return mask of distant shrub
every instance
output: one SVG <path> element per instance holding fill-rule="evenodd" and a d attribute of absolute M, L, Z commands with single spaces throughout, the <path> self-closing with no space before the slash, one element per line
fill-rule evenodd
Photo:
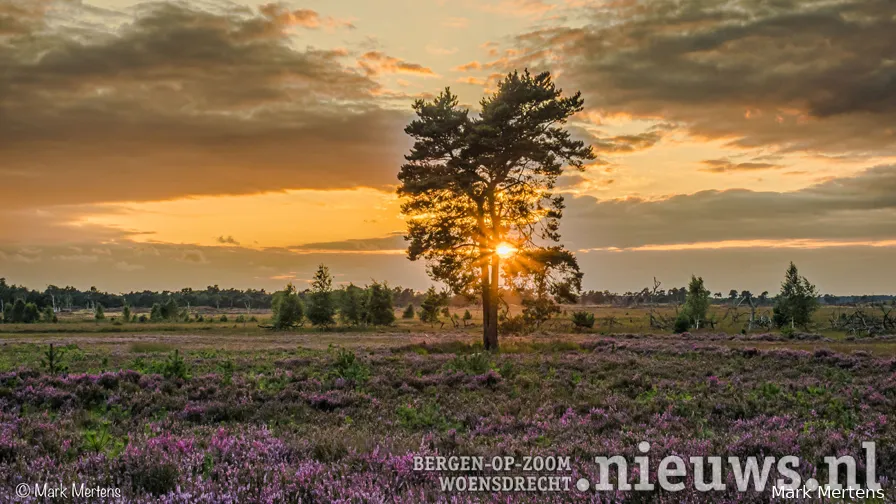
<path fill-rule="evenodd" d="M 219 318 L 219 321 L 222 322 L 228 322 L 228 318 L 227 318 L 226 314 L 222 314 Z"/>
<path fill-rule="evenodd" d="M 519 313 L 518 315 L 506 316 L 498 322 L 501 333 L 518 334 L 527 334 L 533 331 L 534 328 L 530 319 Z"/>
<path fill-rule="evenodd" d="M 105 319 L 104 309 L 102 304 L 97 303 L 95 307 L 95 311 L 94 316 L 96 320 L 101 320 Z"/>
<path fill-rule="evenodd" d="M 413 304 L 409 304 L 403 311 L 402 314 L 402 318 L 405 319 L 413 319 L 415 315 L 415 310 Z"/>
<path fill-rule="evenodd" d="M 532 328 L 538 328 L 544 323 L 560 313 L 561 309 L 553 300 L 546 296 L 540 296 L 533 299 L 523 299 L 523 305 L 522 316 L 525 318 L 526 324 Z"/>
<path fill-rule="evenodd" d="M 370 324 L 378 326 L 391 325 L 395 319 L 394 309 L 392 299 L 392 293 L 387 284 L 383 283 L 373 282 L 368 289 L 368 296 L 366 305 L 367 309 L 367 319 Z"/>
<path fill-rule="evenodd" d="M 585 311 L 577 311 L 572 313 L 572 321 L 574 326 L 579 329 L 589 329 L 594 327 L 595 321 L 595 317 L 593 313 Z"/>
<path fill-rule="evenodd" d="M 442 307 L 447 306 L 448 302 L 448 297 L 446 293 L 438 293 L 432 285 L 426 292 L 420 307 L 419 317 L 422 322 L 426 322 L 432 325 L 440 321 L 439 317 Z"/>
<path fill-rule="evenodd" d="M 281 330 L 290 328 L 299 324 L 302 320 L 304 315 L 303 310 L 303 306 L 297 294 L 294 286 L 290 282 L 283 291 L 275 292 L 272 298 L 272 324 L 274 329 Z"/>
<path fill-rule="evenodd" d="M 46 306 L 42 313 L 42 322 L 55 323 L 59 321 L 56 315 L 51 306 Z"/>
<path fill-rule="evenodd" d="M 674 322 L 673 328 L 673 332 L 677 334 L 688 332 L 691 324 L 691 320 L 689 316 L 683 311 L 679 313 Z"/>

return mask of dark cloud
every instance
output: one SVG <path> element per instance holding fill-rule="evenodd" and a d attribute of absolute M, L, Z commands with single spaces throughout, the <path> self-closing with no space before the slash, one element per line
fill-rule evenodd
<path fill-rule="evenodd" d="M 693 134 L 713 138 L 729 138 L 739 146 L 775 145 L 785 150 L 836 152 L 863 152 L 873 148 L 889 154 L 896 153 L 896 66 L 893 62 L 896 39 L 896 3 L 890 0 L 865 0 L 821 2 L 813 0 L 687 0 L 681 1 L 654 0 L 617 2 L 590 8 L 592 23 L 582 28 L 560 27 L 546 28 L 517 37 L 517 55 L 495 61 L 502 68 L 514 68 L 525 62 L 546 68 L 561 68 L 563 80 L 583 89 L 588 106 L 608 112 L 623 112 L 648 117 L 661 117 L 686 124 Z"/>
<path fill-rule="evenodd" d="M 422 263 L 410 263 L 403 254 L 355 254 L 331 252 L 297 253 L 282 248 L 252 249 L 240 247 L 202 247 L 156 243 L 150 244 L 124 243 L 105 245 L 109 253 L 92 252 L 93 244 L 85 243 L 79 252 L 70 246 L 47 246 L 37 249 L 0 245 L 0 270 L 10 283 L 17 283 L 41 289 L 49 285 L 74 285 L 84 289 L 92 286 L 113 292 L 125 292 L 136 289 L 173 290 L 188 287 L 198 288 L 218 284 L 223 287 L 264 288 L 270 291 L 282 289 L 287 281 L 292 281 L 300 288 L 306 288 L 315 269 L 322 263 L 328 265 L 340 282 L 353 282 L 357 285 L 369 284 L 372 279 L 389 281 L 390 285 L 401 285 L 423 290 L 430 284 Z M 68 261 L 52 259 L 57 256 L 67 256 Z"/>
<path fill-rule="evenodd" d="M 394 233 L 388 236 L 366 239 L 350 239 L 342 241 L 311 243 L 290 247 L 289 248 L 295 250 L 314 250 L 321 251 L 325 250 L 340 251 L 386 251 L 403 250 L 407 248 L 407 244 L 403 237 L 403 233 Z"/>
<path fill-rule="evenodd" d="M 644 133 L 629 135 L 621 135 L 604 138 L 596 138 L 591 142 L 595 150 L 599 153 L 629 153 L 647 149 L 657 144 L 662 138 L 662 133 L 658 131 L 649 131 Z"/>
<path fill-rule="evenodd" d="M 893 293 L 896 282 L 896 268 L 892 267 L 893 247 L 844 247 L 815 249 L 743 247 L 739 248 L 716 250 L 639 251 L 597 251 L 578 254 L 579 265 L 586 273 L 583 282 L 586 288 L 619 292 L 636 291 L 652 285 L 654 276 L 661 281 L 663 288 L 686 286 L 692 274 L 703 276 L 710 291 L 749 290 L 755 293 L 764 291 L 777 292 L 790 261 L 795 262 L 801 272 L 824 293 L 841 294 Z"/>
<path fill-rule="evenodd" d="M 221 235 L 223 236 L 218 236 L 216 239 L 218 243 L 228 245 L 240 245 L 240 243 L 231 236 L 230 235 L 226 236 Z"/>
<path fill-rule="evenodd" d="M 648 245 L 762 239 L 866 240 L 896 240 L 896 166 L 878 166 L 851 177 L 840 177 L 794 192 L 761 192 L 739 189 L 722 191 L 712 190 L 654 200 L 631 198 L 616 200 L 598 200 L 592 196 L 568 197 L 563 226 L 564 237 L 573 249 L 602 248 L 630 248 Z"/>
<path fill-rule="evenodd" d="M 36 28 L 27 35 L 0 42 L 0 118 L 0 151 L 5 169 L 29 175 L 25 177 L 5 177 L 0 194 L 5 207 L 16 207 L 118 200 L 166 199 L 192 194 L 245 193 L 292 188 L 382 187 L 394 183 L 394 174 L 406 145 L 401 132 L 407 115 L 380 107 L 374 96 L 382 89 L 370 77 L 341 63 L 347 52 L 293 47 L 284 30 L 325 22 L 326 18 L 303 11 L 288 11 L 276 6 L 265 6 L 260 13 L 244 9 L 202 10 L 181 4 L 157 3 L 140 5 L 134 19 L 113 32 Z M 20 12 L 7 10 L 17 19 L 27 20 Z"/>
<path fill-rule="evenodd" d="M 701 162 L 706 166 L 698 170 L 710 173 L 750 172 L 783 168 L 785 166 L 764 162 L 755 162 L 755 161 L 735 163 L 727 159 L 715 159 L 711 160 L 705 160 Z"/>

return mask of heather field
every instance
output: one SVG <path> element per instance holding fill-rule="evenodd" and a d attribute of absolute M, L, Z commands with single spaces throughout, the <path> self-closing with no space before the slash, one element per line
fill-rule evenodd
<path fill-rule="evenodd" d="M 896 364 L 893 339 L 843 341 L 770 335 L 621 335 L 577 334 L 504 338 L 500 354 L 482 354 L 474 336 L 462 331 L 403 333 L 246 333 L 211 329 L 202 333 L 6 334 L 0 340 L 0 497 L 3 502 L 44 502 L 50 499 L 16 496 L 17 485 L 47 482 L 51 488 L 83 482 L 88 488 L 119 488 L 121 497 L 67 497 L 66 502 L 544 502 L 770 502 L 770 493 L 697 492 L 688 474 L 683 492 L 599 492 L 595 490 L 523 493 L 443 491 L 439 478 L 459 473 L 414 470 L 414 457 L 441 455 L 570 457 L 569 469 L 499 472 L 510 476 L 539 474 L 599 481 L 595 455 L 621 455 L 632 461 L 640 441 L 650 442 L 651 473 L 663 456 L 799 456 L 802 479 L 828 480 L 824 456 L 852 454 L 859 463 L 856 479 L 865 486 L 863 441 L 877 442 L 877 476 L 890 498 L 896 470 Z M 731 483 L 735 477 L 726 467 L 724 478 Z"/>

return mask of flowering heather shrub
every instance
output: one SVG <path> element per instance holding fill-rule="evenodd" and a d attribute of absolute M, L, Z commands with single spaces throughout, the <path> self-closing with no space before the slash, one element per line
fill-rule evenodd
<path fill-rule="evenodd" d="M 16 484 L 41 482 L 122 488 L 124 502 L 144 503 L 393 502 L 769 502 L 769 494 L 699 493 L 689 484 L 681 494 L 608 493 L 488 494 L 443 493 L 438 487 L 438 473 L 413 471 L 413 456 L 438 454 L 495 455 L 556 455 L 572 457 L 572 469 L 558 475 L 598 480 L 594 456 L 619 454 L 633 460 L 639 441 L 651 442 L 651 472 L 665 455 L 699 456 L 798 455 L 806 464 L 799 473 L 825 478 L 824 456 L 850 454 L 863 461 L 861 441 L 877 441 L 878 476 L 890 493 L 896 472 L 896 370 L 892 360 L 856 352 L 771 348 L 747 339 L 622 336 L 590 338 L 579 345 L 515 353 L 465 358 L 473 349 L 455 344 L 429 345 L 424 356 L 414 347 L 377 350 L 363 357 L 363 381 L 335 371 L 333 352 L 269 350 L 250 353 L 217 352 L 202 358 L 184 353 L 193 376 L 146 374 L 128 369 L 99 373 L 89 367 L 94 355 L 70 363 L 71 374 L 51 376 L 33 366 L 0 373 L 0 502 L 40 502 L 13 497 Z M 134 355 L 112 355 L 110 367 L 129 364 Z M 345 356 L 346 370 L 355 365 Z"/>

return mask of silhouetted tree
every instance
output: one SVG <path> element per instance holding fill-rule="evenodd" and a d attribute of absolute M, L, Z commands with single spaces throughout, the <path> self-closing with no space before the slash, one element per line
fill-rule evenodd
<path fill-rule="evenodd" d="M 569 117 L 584 108 L 580 92 L 566 98 L 555 86 L 549 73 L 534 74 L 511 72 L 499 84 L 496 92 L 482 100 L 480 116 L 472 119 L 448 88 L 431 102 L 419 100 L 413 104 L 417 117 L 405 130 L 415 141 L 399 174 L 403 213 L 407 216 L 408 257 L 412 260 L 426 259 L 430 276 L 446 283 L 456 294 L 480 295 L 483 308 L 483 341 L 486 349 L 495 350 L 498 346 L 498 301 L 502 250 L 516 250 L 515 260 L 507 262 L 506 274 L 521 277 L 532 270 L 513 266 L 548 259 L 553 273 L 549 275 L 551 292 L 561 298 L 566 294 L 577 294 L 581 286 L 581 274 L 574 256 L 559 245 L 544 245 L 559 242 L 559 223 L 564 205 L 563 197 L 553 194 L 554 184 L 566 165 L 582 170 L 584 162 L 595 157 L 590 147 L 572 138 L 562 126 Z"/>
<path fill-rule="evenodd" d="M 773 309 L 773 320 L 776 326 L 781 327 L 789 326 L 792 328 L 796 326 L 808 329 L 812 315 L 819 306 L 817 288 L 804 277 L 799 275 L 797 267 L 791 262 L 785 274 L 785 278 Z"/>
<path fill-rule="evenodd" d="M 336 311 L 332 289 L 332 278 L 327 267 L 321 263 L 313 278 L 310 291 L 307 299 L 308 301 L 307 318 L 314 326 L 327 327 L 334 324 Z"/>
<path fill-rule="evenodd" d="M 364 289 L 358 287 L 351 283 L 343 289 L 339 296 L 340 312 L 340 317 L 344 324 L 355 326 L 360 325 L 365 320 L 365 297 L 367 294 Z"/>
<path fill-rule="evenodd" d="M 294 286 L 290 282 L 283 291 L 279 291 L 273 294 L 272 301 L 272 324 L 274 329 L 281 330 L 293 327 L 301 323 L 303 316 L 303 306 Z"/>
<path fill-rule="evenodd" d="M 439 321 L 439 314 L 442 308 L 448 304 L 448 297 L 446 293 L 437 292 L 434 287 L 430 287 L 424 295 L 424 298 L 420 306 L 419 318 L 423 322 L 429 323 L 433 325 Z"/>
<path fill-rule="evenodd" d="M 373 325 L 381 326 L 392 324 L 395 320 L 394 308 L 392 302 L 392 292 L 385 283 L 380 283 L 374 282 L 368 289 L 369 293 L 367 303 L 368 322 Z"/>

